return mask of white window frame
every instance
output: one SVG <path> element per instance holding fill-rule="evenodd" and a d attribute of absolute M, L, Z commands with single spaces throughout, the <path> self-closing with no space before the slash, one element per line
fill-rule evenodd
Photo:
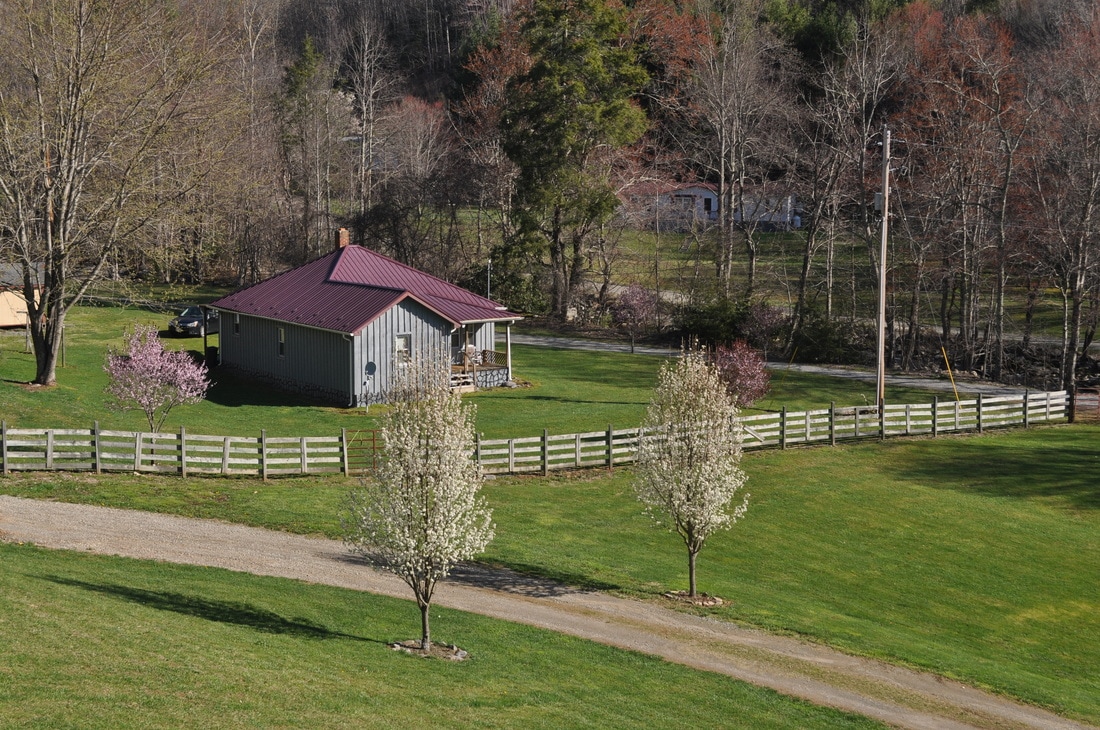
<path fill-rule="evenodd" d="M 400 365 L 406 365 L 412 361 L 412 333 L 401 333 L 394 336 L 394 362 Z"/>

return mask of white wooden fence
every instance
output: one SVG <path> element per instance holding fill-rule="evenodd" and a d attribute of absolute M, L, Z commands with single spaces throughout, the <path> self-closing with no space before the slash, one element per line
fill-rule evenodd
<path fill-rule="evenodd" d="M 372 466 L 377 446 L 376 431 L 344 431 L 333 437 L 270 437 L 264 432 L 258 437 L 192 435 L 181 428 L 178 433 L 147 433 L 94 429 L 29 429 L 9 428 L 6 423 L 0 423 L 0 468 L 1 472 L 54 470 L 103 472 L 110 471 L 169 473 L 182 475 L 271 476 L 337 473 L 342 474 L 364 473 Z"/>
<path fill-rule="evenodd" d="M 990 397 L 979 396 L 976 400 L 939 402 L 938 398 L 927 404 L 886 405 L 881 413 L 876 406 L 839 408 L 832 406 L 822 409 L 794 412 L 784 409 L 778 413 L 747 416 L 741 419 L 744 428 L 743 449 L 774 448 L 815 444 L 835 444 L 838 440 L 870 439 L 927 434 L 934 436 L 944 433 L 1046 423 L 1066 419 L 1069 399 L 1065 391 Z M 551 470 L 617 465 L 634 462 L 640 429 L 615 430 L 609 425 L 608 430 L 566 435 L 549 435 L 517 439 L 478 440 L 477 457 L 487 474 L 537 472 L 546 473 Z"/>
<path fill-rule="evenodd" d="M 337 437 L 268 437 L 264 431 L 257 437 L 195 435 L 181 428 L 178 433 L 147 433 L 94 429 L 18 429 L 0 421 L 0 471 L 116 471 L 263 477 L 335 473 L 349 475 L 368 473 L 380 449 L 376 430 L 344 431 Z M 875 406 L 822 409 L 744 416 L 744 449 L 773 448 L 815 444 L 835 444 L 838 440 L 869 439 L 966 431 L 1054 422 L 1067 418 L 1069 399 L 1065 392 L 1047 392 L 920 404 L 888 405 L 880 412 Z M 612 466 L 634 462 L 640 429 L 615 430 L 609 426 L 606 431 L 512 439 L 478 440 L 474 455 L 488 474 L 547 472 L 553 470 Z"/>

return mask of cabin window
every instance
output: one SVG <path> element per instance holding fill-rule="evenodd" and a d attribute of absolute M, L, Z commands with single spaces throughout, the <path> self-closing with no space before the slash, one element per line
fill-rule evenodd
<path fill-rule="evenodd" d="M 278 357 L 284 357 L 286 349 L 286 333 L 284 327 L 277 327 L 277 351 Z"/>
<path fill-rule="evenodd" d="M 239 337 L 240 333 L 240 314 L 235 313 L 233 317 L 233 334 Z"/>
<path fill-rule="evenodd" d="M 411 358 L 411 352 L 412 334 L 400 334 L 395 337 L 395 343 L 394 358 L 396 363 L 403 364 L 410 362 Z"/>

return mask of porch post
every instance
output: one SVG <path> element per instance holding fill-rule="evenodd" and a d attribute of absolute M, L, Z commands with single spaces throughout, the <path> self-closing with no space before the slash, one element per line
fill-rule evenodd
<path fill-rule="evenodd" d="M 512 322 L 508 322 L 506 326 L 506 358 L 507 378 L 508 382 L 513 380 L 512 365 L 511 336 L 511 328 Z"/>

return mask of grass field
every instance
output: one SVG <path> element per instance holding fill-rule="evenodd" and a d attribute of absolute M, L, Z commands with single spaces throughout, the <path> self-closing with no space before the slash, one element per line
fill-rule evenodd
<path fill-rule="evenodd" d="M 488 439 L 540 435 L 545 428 L 552 433 L 569 433 L 638 426 L 650 397 L 661 359 L 654 356 L 514 346 L 515 374 L 532 387 L 483 391 L 466 397 L 478 407 L 477 429 Z M 165 327 L 168 317 L 142 310 L 84 306 L 73 311 L 66 331 L 65 366 L 58 369 L 58 386 L 35 390 L 24 385 L 35 376 L 35 357 L 25 350 L 22 332 L 0 332 L 0 414 L 12 426 L 31 428 L 90 428 L 97 420 L 103 429 L 148 430 L 143 413 L 106 411 L 104 359 L 108 347 L 121 348 L 126 327 L 138 322 Z M 164 427 L 171 431 L 183 426 L 195 434 L 255 436 L 263 428 L 272 436 L 337 435 L 342 427 L 351 430 L 374 427 L 378 406 L 369 411 L 325 406 L 292 394 L 283 393 L 216 370 L 211 374 L 215 384 L 205 402 L 172 410 Z M 773 391 L 757 408 L 775 410 L 826 406 L 831 400 L 840 405 L 861 405 L 875 400 L 874 384 L 778 370 L 773 376 Z M 929 402 L 932 396 L 924 391 L 890 387 L 886 396 L 891 403 Z M 165 339 L 166 347 L 199 351 L 202 339 Z"/>
<path fill-rule="evenodd" d="M 94 556 L 0 544 L 0 638 L 5 650 L 0 669 L 0 726 L 7 728 L 210 728 L 573 727 L 614 728 L 662 725 L 667 718 L 696 727 L 788 728 L 877 728 L 868 720 L 810 705 L 722 677 L 565 636 L 441 608 L 433 610 L 438 635 L 467 649 L 471 658 L 464 662 L 428 661 L 391 651 L 386 643 L 409 638 L 419 624 L 409 602 L 332 588 L 216 570 Z"/>
<path fill-rule="evenodd" d="M 714 536 L 700 557 L 700 588 L 728 599 L 716 616 L 815 638 L 858 653 L 921 666 L 1100 724 L 1100 506 L 1098 434 L 1096 427 L 1076 426 L 958 437 L 750 454 L 745 460 L 752 500 L 748 517 L 731 532 Z M 685 551 L 674 537 L 653 528 L 632 496 L 629 469 L 551 478 L 511 478 L 488 481 L 485 491 L 496 512 L 497 534 L 484 561 L 646 598 L 686 585 Z M 187 479 L 147 475 L 19 474 L 0 479 L 0 491 L 12 494 L 177 513 L 337 537 L 341 500 L 355 482 L 344 479 Z M 474 394 L 480 428 L 489 438 L 631 426 L 639 422 L 661 361 L 655 357 L 516 347 L 517 373 L 533 387 Z M 39 391 L 20 384 L 33 376 L 33 360 L 10 332 L 0 338 L 0 414 L 11 423 L 23 426 L 143 428 L 143 416 L 103 411 L 103 353 L 135 319 L 162 324 L 162 316 L 131 310 L 86 308 L 74 313 L 58 387 Z M 360 411 L 323 407 L 257 386 L 224 379 L 206 402 L 174 411 L 168 425 L 202 433 L 321 435 L 374 423 Z M 59 667 L 109 664 L 110 639 L 98 634 L 87 645 L 34 666 L 46 686 L 55 671 L 62 685 L 115 698 L 118 713 L 143 709 L 123 707 L 140 671 L 92 679 L 69 676 Z M 872 395 L 873 385 L 779 372 L 765 408 L 861 403 Z M 171 569 L 46 553 L 32 559 L 69 567 L 48 569 L 84 584 L 98 571 L 166 571 Z M 216 660 L 204 654 L 169 668 L 170 656 L 153 662 L 159 672 L 191 672 Z M 240 700 L 253 668 L 243 667 L 224 687 L 226 704 Z M 329 621 L 297 608 L 267 608 L 257 587 L 255 604 L 280 616 L 305 616 L 328 627 Z M 0 610 L 0 632 L 21 637 L 26 627 L 12 623 L 16 611 Z M 79 585 L 70 587 L 74 600 L 120 600 Z M 198 696 L 214 680 L 196 675 L 181 696 Z M 890 402 L 928 401 L 927 393 L 888 392 Z M 5 547 L 5 566 L 38 552 Z M 288 686 L 296 686 L 308 672 L 297 666 L 285 670 Z M 215 603 L 237 590 L 231 581 L 210 591 Z M 159 631 L 175 627 L 136 629 L 155 648 Z M 2 580 L 30 580 L 30 569 L 11 570 Z M 153 583 L 126 583 L 120 578 L 109 582 L 147 592 Z M 413 705 L 429 713 L 442 711 L 441 706 L 417 699 Z M 27 586 L 0 593 L 9 604 Z M 169 582 L 171 595 L 198 595 Z M 182 582 L 216 580 L 185 572 Z M 494 705 L 473 693 L 468 706 Z M 48 705 L 49 688 L 32 701 Z M 78 615 L 80 609 L 58 608 L 59 615 Z M 652 705 L 650 719 L 670 710 Z M 494 726 L 480 714 L 470 724 Z M 125 623 L 108 621 L 109 633 Z M 337 631 L 363 637 L 362 629 Z"/>
<path fill-rule="evenodd" d="M 699 558 L 699 588 L 729 601 L 715 616 L 809 637 L 855 652 L 921 667 L 1006 693 L 1095 723 L 1100 722 L 1100 494 L 1094 478 L 1100 466 L 1096 427 L 1074 426 L 948 438 L 911 440 L 751 454 L 744 459 L 752 497 L 747 517 L 730 532 L 713 536 Z M 677 538 L 652 526 L 633 497 L 630 469 L 548 478 L 491 479 L 484 490 L 494 510 L 497 534 L 483 561 L 646 599 L 686 585 L 686 555 Z M 292 479 L 269 482 L 168 477 L 21 474 L 0 480 L 4 493 L 172 512 L 336 537 L 342 497 L 355 481 Z"/>

